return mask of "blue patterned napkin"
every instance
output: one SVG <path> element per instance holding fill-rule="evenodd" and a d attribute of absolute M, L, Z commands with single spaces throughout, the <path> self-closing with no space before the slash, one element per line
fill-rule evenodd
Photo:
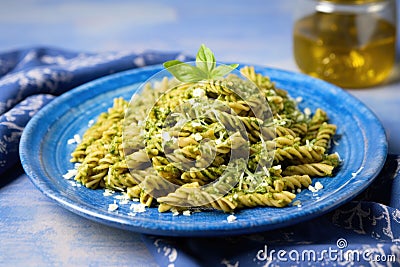
<path fill-rule="evenodd" d="M 220 266 L 224 267 L 257 266 L 400 266 L 400 156 L 389 155 L 382 171 L 372 185 L 355 200 L 321 217 L 285 228 L 261 233 L 237 236 L 212 238 L 177 238 L 142 235 L 143 239 L 158 264 L 162 267 Z"/>
<path fill-rule="evenodd" d="M 18 148 L 20 137 L 25 126 L 32 116 L 39 110 L 57 96 L 79 85 L 108 74 L 139 67 L 162 63 L 169 60 L 176 59 L 183 61 L 187 61 L 191 59 L 179 53 L 167 53 L 153 52 L 133 53 L 129 51 L 102 53 L 81 53 L 50 48 L 38 48 L 23 49 L 0 54 L 0 175 L 19 161 Z"/>

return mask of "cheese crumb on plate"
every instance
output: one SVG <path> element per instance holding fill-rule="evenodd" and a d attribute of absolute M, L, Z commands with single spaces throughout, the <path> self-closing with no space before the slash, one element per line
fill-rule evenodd
<path fill-rule="evenodd" d="M 237 217 L 232 214 L 228 216 L 227 219 L 228 223 L 232 223 L 232 222 L 236 221 Z"/>

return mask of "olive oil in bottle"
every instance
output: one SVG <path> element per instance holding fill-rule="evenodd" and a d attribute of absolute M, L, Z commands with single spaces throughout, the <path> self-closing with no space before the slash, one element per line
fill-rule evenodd
<path fill-rule="evenodd" d="M 302 71 L 308 74 L 346 88 L 361 88 L 376 85 L 385 80 L 391 72 L 395 61 L 396 35 L 396 28 L 394 24 L 368 11 L 370 9 L 361 9 L 366 12 L 349 12 L 349 10 L 332 12 L 333 7 L 321 11 L 317 10 L 313 13 L 300 19 L 295 23 L 293 32 L 294 44 L 294 56 L 297 64 Z"/>

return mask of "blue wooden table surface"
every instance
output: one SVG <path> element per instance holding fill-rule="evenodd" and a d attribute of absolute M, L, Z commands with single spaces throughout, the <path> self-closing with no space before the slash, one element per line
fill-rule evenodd
<path fill-rule="evenodd" d="M 250 63 L 280 68 L 299 72 L 293 60 L 291 34 L 296 1 L 290 0 L 271 1 L 257 0 L 249 0 L 241 3 L 230 1 L 125 1 L 79 1 L 22 0 L 18 1 L 0 1 L 0 52 L 35 45 L 52 46 L 81 51 L 95 51 L 125 50 L 140 51 L 150 49 L 164 51 L 182 51 L 191 55 L 195 54 L 201 42 L 212 48 L 219 60 L 226 61 Z M 39 192 L 21 170 L 17 167 L 5 174 L 0 180 L 0 266 L 157 266 L 142 242 L 139 234 L 111 228 L 82 218 L 60 207 Z M 400 154 L 400 66 L 398 62 L 391 78 L 386 84 L 368 89 L 348 91 L 367 105 L 380 119 L 387 133 L 390 153 Z"/>

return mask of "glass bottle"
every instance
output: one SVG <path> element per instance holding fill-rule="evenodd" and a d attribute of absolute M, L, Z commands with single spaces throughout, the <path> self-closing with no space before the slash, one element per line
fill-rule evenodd
<path fill-rule="evenodd" d="M 396 56 L 396 35 L 397 13 L 396 0 L 297 0 L 300 4 L 298 8 L 302 14 L 295 22 L 293 32 L 294 57 L 299 68 L 305 73 L 325 80 L 345 88 L 363 88 L 376 85 L 384 81 L 392 71 Z"/>

